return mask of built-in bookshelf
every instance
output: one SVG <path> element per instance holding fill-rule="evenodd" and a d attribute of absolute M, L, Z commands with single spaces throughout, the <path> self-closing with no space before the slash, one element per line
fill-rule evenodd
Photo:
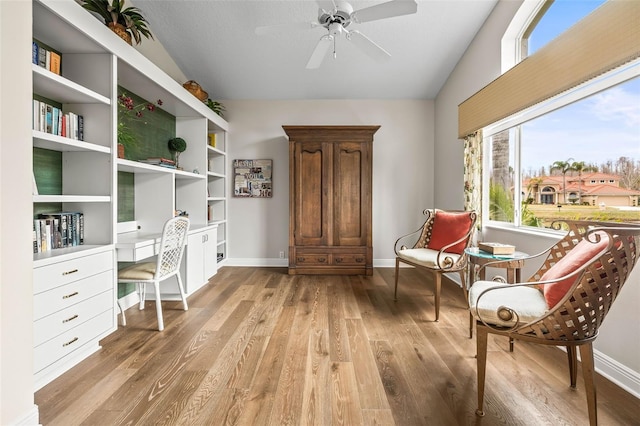
<path fill-rule="evenodd" d="M 216 251 L 218 262 L 224 262 L 227 257 L 227 216 L 229 184 L 227 180 L 227 173 L 226 166 L 227 162 L 226 149 L 226 133 L 216 133 L 212 131 L 208 135 L 207 156 L 207 219 L 210 224 L 217 224 L 218 226 Z"/>
<path fill-rule="evenodd" d="M 178 211 L 188 213 L 191 223 L 189 243 L 193 245 L 185 254 L 185 265 L 188 294 L 200 288 L 216 270 L 216 253 L 227 254 L 226 219 L 227 180 L 225 167 L 227 123 L 149 60 L 118 37 L 74 0 L 34 0 L 33 5 L 33 40 L 56 54 L 53 67 L 32 63 L 34 106 L 44 104 L 58 110 L 58 114 L 82 117 L 82 137 L 59 131 L 55 132 L 41 126 L 35 109 L 32 135 L 34 188 L 33 193 L 34 232 L 36 220 L 67 212 L 83 217 L 83 242 L 34 253 L 34 364 L 36 389 L 42 386 L 94 351 L 99 349 L 99 340 L 117 328 L 117 262 L 122 260 L 118 248 L 120 243 L 137 239 L 136 235 L 160 235 L 164 223 Z M 169 123 L 158 137 L 153 124 L 142 131 L 150 137 L 140 144 L 158 143 L 165 151 L 151 150 L 144 144 L 138 155 L 166 155 L 167 137 L 181 137 L 187 142 L 187 148 L 180 156 L 180 168 L 171 168 L 135 161 L 143 158 L 117 158 L 118 92 L 131 89 L 139 99 L 162 100 L 160 119 Z M 62 327 L 53 325 L 51 318 L 74 318 Z M 209 144 L 209 134 L 216 134 L 216 148 Z M 53 302 L 63 296 L 66 303 Z M 121 229 L 130 230 L 126 238 Z"/>

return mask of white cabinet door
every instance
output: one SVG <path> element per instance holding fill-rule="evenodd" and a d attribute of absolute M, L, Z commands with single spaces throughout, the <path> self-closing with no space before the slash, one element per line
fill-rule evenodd
<path fill-rule="evenodd" d="M 217 253 L 216 249 L 217 235 L 217 227 L 213 227 L 205 231 L 204 252 L 204 256 L 203 260 L 204 264 L 204 277 L 206 281 L 217 273 Z"/>
<path fill-rule="evenodd" d="M 189 235 L 184 257 L 182 274 L 185 285 L 185 290 L 187 294 L 192 294 L 208 282 L 208 279 L 217 272 L 216 252 L 217 230 L 217 226 L 205 228 Z"/>

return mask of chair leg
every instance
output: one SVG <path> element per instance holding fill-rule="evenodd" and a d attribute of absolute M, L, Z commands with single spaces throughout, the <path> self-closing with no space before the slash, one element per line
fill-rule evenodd
<path fill-rule="evenodd" d="M 120 299 L 117 299 L 117 304 L 121 315 L 122 321 L 122 325 L 125 326 L 126 326 L 126 319 L 124 310 L 121 304 L 121 303 Z"/>
<path fill-rule="evenodd" d="M 399 270 L 399 265 L 400 261 L 399 258 L 396 257 L 395 268 L 395 278 L 394 297 L 394 301 L 397 301 L 397 290 L 398 286 Z"/>
<path fill-rule="evenodd" d="M 579 347 L 580 351 L 583 374 L 585 385 L 585 390 L 587 401 L 590 426 L 597 426 L 597 404 L 595 384 L 594 361 L 592 343 L 591 343 L 584 344 Z"/>
<path fill-rule="evenodd" d="M 136 283 L 136 285 L 139 297 L 139 310 L 143 310 L 144 308 L 145 299 L 146 295 L 146 284 L 144 283 Z"/>
<path fill-rule="evenodd" d="M 473 315 L 470 310 L 469 313 L 469 338 L 471 339 L 473 336 L 473 330 L 474 320 Z"/>
<path fill-rule="evenodd" d="M 435 287 L 434 291 L 435 295 L 435 321 L 437 322 L 439 321 L 440 307 L 441 285 L 441 274 L 437 272 L 434 272 L 433 276 L 434 276 Z"/>
<path fill-rule="evenodd" d="M 570 387 L 574 389 L 576 388 L 577 372 L 577 351 L 575 346 L 567 346 L 566 348 L 567 352 L 569 369 L 570 379 Z"/>
<path fill-rule="evenodd" d="M 476 329 L 477 353 L 476 357 L 477 359 L 477 392 L 478 404 L 476 414 L 481 417 L 485 415 L 483 408 L 484 393 L 486 369 L 487 349 L 488 332 L 485 326 L 479 325 Z"/>
<path fill-rule="evenodd" d="M 187 311 L 188 307 L 185 293 L 182 280 L 181 278 L 181 274 L 178 272 L 176 275 L 179 289 L 181 296 L 184 310 Z"/>
<path fill-rule="evenodd" d="M 161 299 L 160 295 L 159 282 L 155 281 L 157 282 L 154 282 L 155 291 L 156 303 L 156 310 L 158 323 L 158 327 L 159 331 L 163 331 L 164 327 L 162 312 Z"/>

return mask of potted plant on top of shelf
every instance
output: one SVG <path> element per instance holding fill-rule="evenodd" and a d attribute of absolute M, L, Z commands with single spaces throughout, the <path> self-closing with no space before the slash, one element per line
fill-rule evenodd
<path fill-rule="evenodd" d="M 147 21 L 142 15 L 140 9 L 132 6 L 125 8 L 125 0 L 81 0 L 82 7 L 97 14 L 104 19 L 106 25 L 121 38 L 131 45 L 133 36 L 137 44 L 141 44 L 141 36 L 148 38 L 153 38 L 152 34 L 147 26 Z"/>

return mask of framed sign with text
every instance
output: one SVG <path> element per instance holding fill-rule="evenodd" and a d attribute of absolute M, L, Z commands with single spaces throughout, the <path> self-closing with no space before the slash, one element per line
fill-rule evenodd
<path fill-rule="evenodd" d="M 272 197 L 272 160 L 262 159 L 255 160 L 233 160 L 234 187 L 234 197 L 259 198 L 263 198 Z"/>

